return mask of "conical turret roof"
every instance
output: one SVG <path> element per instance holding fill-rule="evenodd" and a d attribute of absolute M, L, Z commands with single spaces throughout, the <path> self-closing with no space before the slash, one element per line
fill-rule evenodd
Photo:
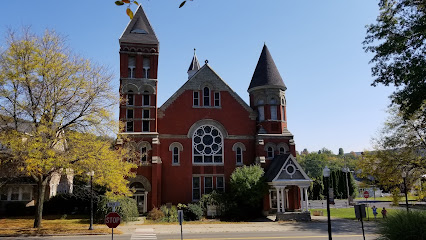
<path fill-rule="evenodd" d="M 263 48 L 256 67 L 251 81 L 248 90 L 257 87 L 266 86 L 277 87 L 286 90 L 286 87 L 280 74 L 270 53 L 265 43 Z"/>
<path fill-rule="evenodd" d="M 141 5 L 140 4 L 135 13 L 133 19 L 129 23 L 123 33 L 119 40 L 120 43 L 131 43 L 154 44 L 160 44 L 151 25 Z"/>

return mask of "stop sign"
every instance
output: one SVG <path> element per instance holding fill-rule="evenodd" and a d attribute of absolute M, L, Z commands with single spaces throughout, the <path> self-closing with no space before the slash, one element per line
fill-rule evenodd
<path fill-rule="evenodd" d="M 110 228 L 115 228 L 120 224 L 121 218 L 119 214 L 115 212 L 111 212 L 107 214 L 105 218 L 105 224 Z"/>
<path fill-rule="evenodd" d="M 369 192 L 368 191 L 364 191 L 363 196 L 364 194 L 364 198 L 369 198 Z"/>

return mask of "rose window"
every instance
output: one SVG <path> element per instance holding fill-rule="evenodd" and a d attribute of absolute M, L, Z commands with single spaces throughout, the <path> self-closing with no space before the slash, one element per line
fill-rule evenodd
<path fill-rule="evenodd" d="M 210 125 L 206 125 L 198 128 L 195 132 L 193 136 L 193 149 L 194 163 L 223 163 L 223 138 L 221 132 L 215 127 Z"/>

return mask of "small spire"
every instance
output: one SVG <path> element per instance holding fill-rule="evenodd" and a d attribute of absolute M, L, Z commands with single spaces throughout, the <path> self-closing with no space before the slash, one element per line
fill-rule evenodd
<path fill-rule="evenodd" d="M 197 58 L 196 54 L 196 50 L 194 47 L 194 55 L 189 68 L 187 72 L 188 74 L 188 79 L 192 77 L 200 68 L 200 65 Z"/>

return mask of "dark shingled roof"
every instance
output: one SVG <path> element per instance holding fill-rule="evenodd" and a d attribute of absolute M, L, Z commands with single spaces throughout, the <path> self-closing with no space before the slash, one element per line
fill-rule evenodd
<path fill-rule="evenodd" d="M 141 5 L 140 4 L 135 13 L 133 19 L 129 23 L 119 40 L 120 43 L 124 42 L 129 43 L 155 44 L 160 44 L 154 32 L 146 15 L 145 14 Z"/>
<path fill-rule="evenodd" d="M 274 86 L 282 88 L 284 90 L 286 90 L 286 87 L 274 62 L 274 61 L 266 45 L 264 45 L 250 84 L 249 89 L 256 87 L 263 86 Z"/>
<path fill-rule="evenodd" d="M 282 154 L 284 155 L 279 155 L 275 156 L 270 165 L 269 166 L 269 167 L 265 174 L 265 179 L 266 177 L 267 182 L 272 182 L 273 179 L 277 176 L 286 160 L 287 160 L 290 154 Z"/>

